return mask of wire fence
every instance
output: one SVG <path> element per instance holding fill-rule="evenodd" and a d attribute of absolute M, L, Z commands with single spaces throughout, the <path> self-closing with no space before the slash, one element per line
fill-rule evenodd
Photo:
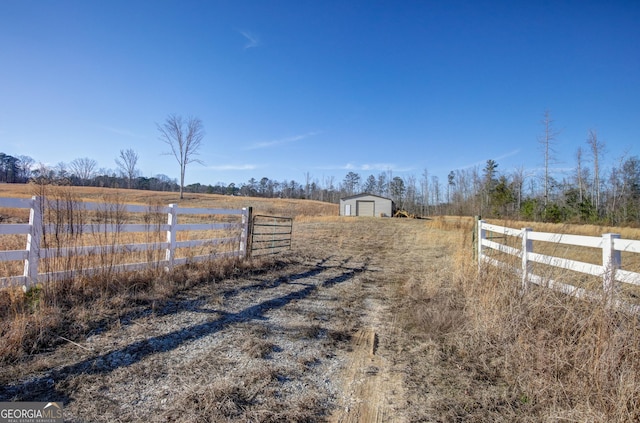
<path fill-rule="evenodd" d="M 252 219 L 251 242 L 251 252 L 252 256 L 275 254 L 286 250 L 290 250 L 292 245 L 293 225 L 293 218 L 289 217 L 258 215 L 254 215 Z"/>

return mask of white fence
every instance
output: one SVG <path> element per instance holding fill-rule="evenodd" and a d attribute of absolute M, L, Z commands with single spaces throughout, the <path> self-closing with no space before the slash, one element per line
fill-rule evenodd
<path fill-rule="evenodd" d="M 490 256 L 488 250 L 498 251 L 521 259 L 521 264 L 515 270 L 520 274 L 523 292 L 528 289 L 530 283 L 545 286 L 578 297 L 600 298 L 604 295 L 618 305 L 636 313 L 640 313 L 640 305 L 631 304 L 616 297 L 617 283 L 622 283 L 640 286 L 640 273 L 624 270 L 622 266 L 622 252 L 633 253 L 640 253 L 640 241 L 621 239 L 619 234 L 610 233 L 604 234 L 600 237 L 534 232 L 531 228 L 515 229 L 489 224 L 479 219 L 477 227 L 477 253 L 479 264 L 486 263 L 502 267 L 511 267 L 504 262 Z M 602 253 L 602 263 L 596 264 L 542 254 L 534 252 L 534 241 L 599 249 Z M 531 272 L 533 262 L 601 278 L 601 290 L 591 290 L 557 281 L 550 278 L 544 278 Z M 504 239 L 519 238 L 519 249 L 491 239 Z"/>
<path fill-rule="evenodd" d="M 129 271 L 162 266 L 165 270 L 189 262 L 198 262 L 224 257 L 245 257 L 247 253 L 250 208 L 235 209 L 180 208 L 175 204 L 164 206 L 148 206 L 56 200 L 49 200 L 42 197 L 34 197 L 30 199 L 0 198 L 0 209 L 29 209 L 29 223 L 19 224 L 0 224 L 0 264 L 6 265 L 0 267 L 0 286 L 17 285 L 29 286 L 47 281 L 69 279 L 79 274 L 88 275 L 109 271 Z M 95 267 L 54 269 L 50 266 L 42 266 L 43 261 L 57 259 L 72 262 L 71 257 L 112 257 L 118 254 L 127 254 L 148 260 L 132 263 L 117 263 L 111 258 Z M 7 249 L 10 236 L 14 238 L 24 235 L 25 249 Z M 24 271 L 20 274 L 9 274 L 7 262 L 24 262 Z M 206 223 L 179 223 L 179 217 L 193 214 L 192 220 Z M 73 239 L 81 241 L 65 245 L 60 240 L 70 239 L 70 233 Z M 122 243 L 127 232 L 132 243 Z M 95 240 L 102 241 L 97 245 L 84 245 Z M 126 221 L 140 221 L 144 223 L 123 223 Z M 154 241 L 140 243 L 139 240 Z M 49 268 L 43 272 L 41 267 Z"/>

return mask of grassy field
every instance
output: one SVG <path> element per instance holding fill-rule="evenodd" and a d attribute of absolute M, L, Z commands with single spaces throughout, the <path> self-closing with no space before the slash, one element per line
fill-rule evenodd
<path fill-rule="evenodd" d="M 71 191 L 74 196 L 84 201 L 103 202 L 115 199 L 131 204 L 158 204 L 162 205 L 177 204 L 181 207 L 208 208 L 234 208 L 253 207 L 254 213 L 259 214 L 295 217 L 310 216 L 325 216 L 338 215 L 338 205 L 323 202 L 306 200 L 302 201 L 286 199 L 275 199 L 207 194 L 197 194 L 185 193 L 183 201 L 179 199 L 179 194 L 175 192 L 156 192 L 140 190 L 112 189 L 103 189 L 91 187 L 65 187 L 16 184 L 0 184 L 0 197 L 6 197 L 29 198 L 35 195 L 60 195 Z M 19 218 L 28 219 L 28 213 L 23 213 Z"/>
<path fill-rule="evenodd" d="M 521 296 L 515 275 L 487 267 L 479 274 L 471 249 L 473 219 L 446 216 L 426 220 L 337 217 L 337 206 L 314 202 L 254 199 L 202 195 L 184 199 L 185 207 L 227 207 L 252 206 L 264 213 L 294 216 L 294 246 L 288 255 L 253 261 L 229 261 L 186 267 L 166 275 L 140 273 L 84 283 L 77 280 L 50 286 L 28 296 L 19 290 L 2 290 L 0 309 L 0 400 L 62 400 L 73 421 L 106 421 L 116 417 L 123 421 L 380 421 L 627 422 L 640 420 L 640 326 L 637 318 L 611 309 L 605 303 L 580 301 L 540 288 Z M 614 231 L 626 238 L 639 239 L 635 229 L 559 226 L 538 226 L 535 230 L 593 235 Z M 128 202 L 144 203 L 156 193 L 119 191 Z M 93 189 L 78 189 L 81 197 L 98 202 L 106 193 Z M 0 196 L 31 196 L 12 186 L 0 185 Z M 504 226 L 525 227 L 528 223 L 491 221 Z M 177 194 L 163 196 L 167 203 L 176 202 Z M 97 419 L 87 417 L 97 409 L 102 413 Z"/>

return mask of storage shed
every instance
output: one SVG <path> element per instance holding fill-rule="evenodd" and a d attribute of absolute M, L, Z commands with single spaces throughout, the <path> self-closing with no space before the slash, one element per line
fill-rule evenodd
<path fill-rule="evenodd" d="M 393 216 L 395 207 L 394 202 L 390 199 L 375 195 L 366 193 L 356 195 L 347 197 L 340 199 L 340 216 L 364 216 L 387 217 Z"/>

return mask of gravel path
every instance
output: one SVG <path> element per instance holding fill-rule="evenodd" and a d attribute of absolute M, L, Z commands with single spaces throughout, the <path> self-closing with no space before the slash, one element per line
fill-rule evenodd
<path fill-rule="evenodd" d="M 294 263 L 265 276 L 200 286 L 187 292 L 148 315 L 123 322 L 110 330 L 90 337 L 80 344 L 69 344 L 46 357 L 41 357 L 51 368 L 20 382 L 3 388 L 1 394 L 4 399 L 64 401 L 66 418 L 78 421 L 190 420 L 203 412 L 216 420 L 245 418 L 258 420 L 321 416 L 330 409 L 339 389 L 336 383 L 349 343 L 351 327 L 345 326 L 342 318 L 352 319 L 357 311 L 344 308 L 345 302 L 358 283 L 358 277 L 367 267 L 363 264 L 329 257 L 312 263 Z M 197 397 L 210 396 L 207 404 L 198 404 Z"/>

